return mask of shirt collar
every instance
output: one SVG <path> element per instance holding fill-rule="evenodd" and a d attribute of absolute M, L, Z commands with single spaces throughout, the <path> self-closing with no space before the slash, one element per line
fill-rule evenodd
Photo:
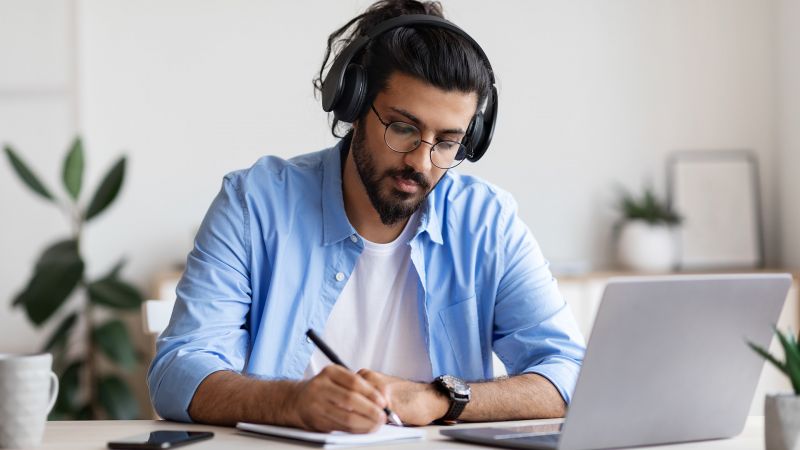
<path fill-rule="evenodd" d="M 351 133 L 338 141 L 340 142 L 326 152 L 323 158 L 322 208 L 323 216 L 323 245 L 328 245 L 338 242 L 357 233 L 348 220 L 344 207 L 342 185 L 342 172 L 341 151 L 348 151 Z"/>
<path fill-rule="evenodd" d="M 342 185 L 342 163 L 341 152 L 349 150 L 352 133 L 349 133 L 325 153 L 323 160 L 322 206 L 323 224 L 323 245 L 330 245 L 348 238 L 356 233 L 347 216 L 344 207 Z M 415 237 L 426 232 L 432 241 L 439 244 L 443 244 L 441 226 L 435 206 L 435 197 L 432 192 L 421 205 L 421 213 L 420 224 Z"/>

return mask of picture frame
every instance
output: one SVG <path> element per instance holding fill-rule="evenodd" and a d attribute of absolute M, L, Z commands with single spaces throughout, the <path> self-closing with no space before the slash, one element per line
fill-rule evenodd
<path fill-rule="evenodd" d="M 677 230 L 677 269 L 684 271 L 693 271 L 760 268 L 764 266 L 764 249 L 758 162 L 754 152 L 747 150 L 687 150 L 673 153 L 668 159 L 667 179 L 669 204 L 683 219 Z"/>

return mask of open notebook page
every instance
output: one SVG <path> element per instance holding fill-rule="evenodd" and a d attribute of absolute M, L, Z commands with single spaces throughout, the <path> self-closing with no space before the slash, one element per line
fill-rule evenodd
<path fill-rule="evenodd" d="M 339 431 L 327 433 L 312 432 L 296 428 L 240 422 L 236 425 L 238 429 L 256 433 L 299 440 L 321 444 L 328 448 L 344 446 L 351 446 L 366 445 L 396 441 L 424 439 L 426 433 L 426 429 L 418 428 L 399 427 L 390 425 L 384 425 L 377 432 L 366 434 L 353 434 Z"/>

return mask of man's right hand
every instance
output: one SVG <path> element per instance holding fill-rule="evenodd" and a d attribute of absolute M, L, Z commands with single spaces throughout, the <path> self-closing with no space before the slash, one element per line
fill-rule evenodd
<path fill-rule="evenodd" d="M 340 431 L 355 433 L 368 433 L 376 430 L 388 420 L 382 408 L 387 406 L 386 399 L 377 389 L 360 376 L 340 366 L 329 365 L 313 378 L 296 384 L 294 394 L 289 405 L 294 426 L 321 432 Z"/>

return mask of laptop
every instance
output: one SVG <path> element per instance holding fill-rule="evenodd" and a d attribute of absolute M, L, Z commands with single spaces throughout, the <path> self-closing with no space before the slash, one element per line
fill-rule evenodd
<path fill-rule="evenodd" d="M 578 381 L 563 425 L 534 425 L 510 428 L 502 426 L 440 430 L 441 434 L 457 440 L 502 447 L 527 449 L 588 450 L 661 444 L 735 437 L 743 429 L 764 362 L 746 344 L 747 340 L 768 348 L 791 282 L 789 274 L 746 274 L 742 275 L 700 275 L 615 278 L 608 283 L 597 314 Z"/>

